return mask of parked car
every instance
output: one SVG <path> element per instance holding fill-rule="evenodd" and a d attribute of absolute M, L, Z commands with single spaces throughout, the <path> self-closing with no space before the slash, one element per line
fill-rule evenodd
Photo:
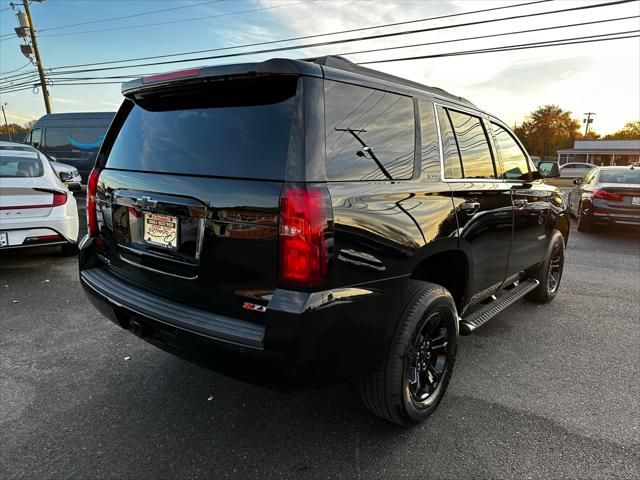
<path fill-rule="evenodd" d="M 571 216 L 577 219 L 577 230 L 582 231 L 588 231 L 595 226 L 607 226 L 613 224 L 631 226 L 640 226 L 640 168 L 632 166 L 621 166 L 617 167 L 596 167 L 590 170 L 580 179 L 574 180 L 575 186 L 569 195 L 569 206 Z"/>
<path fill-rule="evenodd" d="M 567 163 L 560 166 L 560 177 L 567 178 L 577 178 L 581 177 L 588 171 L 595 166 L 594 164 L 581 162 L 573 162 L 571 163 Z"/>
<path fill-rule="evenodd" d="M 75 167 L 85 182 L 94 163 L 105 134 L 114 116 L 114 112 L 83 112 L 81 113 L 70 113 L 48 114 L 40 118 L 34 125 L 24 141 L 46 154 L 54 157 L 56 161 Z"/>
<path fill-rule="evenodd" d="M 2 142 L 0 146 L 0 249 L 6 249 L 50 245 L 61 245 L 63 254 L 76 254 L 77 246 L 79 225 L 76 201 L 72 193 L 59 178 L 47 158 L 40 152 L 30 147 Z"/>
<path fill-rule="evenodd" d="M 27 151 L 39 152 L 50 164 L 62 182 L 66 184 L 71 191 L 81 191 L 81 178 L 77 169 L 74 167 L 56 161 L 55 158 L 43 153 L 31 146 L 14 142 L 0 141 L 0 149 Z"/>
<path fill-rule="evenodd" d="M 265 62 L 202 68 L 139 79 L 123 84 L 124 101 L 107 134 L 87 186 L 88 235 L 81 240 L 79 259 L 81 285 L 97 308 L 118 325 L 161 348 L 224 373 L 255 382 L 306 388 L 358 378 L 364 403 L 374 413 L 398 425 L 422 421 L 437 408 L 451 377 L 459 333 L 468 334 L 526 295 L 538 303 L 554 299 L 561 280 L 569 224 L 564 198 L 556 187 L 545 185 L 520 142 L 503 122 L 458 96 L 356 65 L 336 56 L 304 61 L 276 59 Z"/>

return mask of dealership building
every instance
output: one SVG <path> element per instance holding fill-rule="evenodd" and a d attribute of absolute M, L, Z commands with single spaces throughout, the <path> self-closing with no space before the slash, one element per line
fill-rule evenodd
<path fill-rule="evenodd" d="M 601 166 L 628 165 L 635 163 L 640 162 L 640 139 L 633 140 L 582 140 L 574 142 L 574 147 L 570 149 L 557 150 L 557 159 L 559 164 L 563 164 L 571 162 L 586 162 Z"/>

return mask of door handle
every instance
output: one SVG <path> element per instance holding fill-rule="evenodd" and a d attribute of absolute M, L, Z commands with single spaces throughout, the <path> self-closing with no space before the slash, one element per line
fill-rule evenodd
<path fill-rule="evenodd" d="M 460 210 L 465 212 L 466 214 L 470 216 L 474 215 L 478 211 L 480 207 L 480 203 L 478 202 L 467 202 L 460 204 L 459 208 Z"/>
<path fill-rule="evenodd" d="M 528 201 L 525 199 L 514 199 L 513 204 L 514 206 L 519 207 L 523 207 L 528 204 Z"/>

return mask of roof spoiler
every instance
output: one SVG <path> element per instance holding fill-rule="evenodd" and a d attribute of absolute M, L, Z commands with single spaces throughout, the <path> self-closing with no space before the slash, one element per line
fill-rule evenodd
<path fill-rule="evenodd" d="M 207 81 L 217 81 L 229 79 L 277 75 L 292 75 L 299 76 L 304 75 L 322 77 L 322 72 L 320 66 L 304 61 L 285 59 L 272 59 L 264 62 L 224 65 L 193 68 L 143 77 L 123 83 L 121 91 L 123 95 L 129 97 L 139 93 L 153 90 L 175 84 L 200 83 Z"/>

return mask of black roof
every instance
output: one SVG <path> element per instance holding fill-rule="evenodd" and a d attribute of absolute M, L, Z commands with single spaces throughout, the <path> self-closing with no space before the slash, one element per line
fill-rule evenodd
<path fill-rule="evenodd" d="M 438 96 L 476 108 L 472 103 L 462 97 L 456 96 L 442 89 L 425 85 L 372 69 L 360 66 L 340 56 L 323 56 L 314 58 L 295 60 L 291 59 L 275 58 L 261 62 L 220 65 L 186 69 L 176 72 L 178 75 L 165 75 L 143 77 L 123 83 L 121 92 L 125 95 L 130 95 L 140 91 L 165 86 L 174 82 L 185 82 L 198 81 L 208 77 L 222 77 L 261 73 L 306 75 L 322 77 L 323 73 L 320 67 L 342 72 L 366 77 L 391 84 L 398 85 L 425 92 L 433 96 Z"/>

